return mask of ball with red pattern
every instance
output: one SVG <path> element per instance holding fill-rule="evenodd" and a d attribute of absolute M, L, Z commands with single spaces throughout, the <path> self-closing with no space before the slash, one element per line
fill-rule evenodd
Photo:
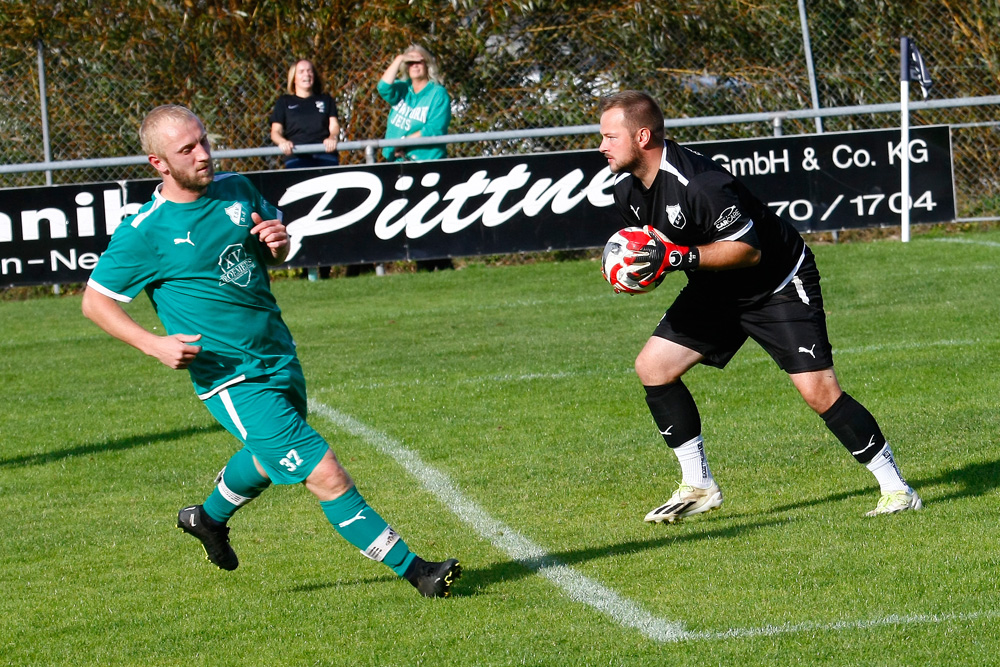
<path fill-rule="evenodd" d="M 640 294 L 650 292 L 658 286 L 666 275 L 662 274 L 659 279 L 647 285 L 641 285 L 636 279 L 627 275 L 647 266 L 648 262 L 637 260 L 634 253 L 648 246 L 654 246 L 657 242 L 646 229 L 638 227 L 626 227 L 613 234 L 606 244 L 602 256 L 602 275 L 611 285 L 616 293 Z"/>

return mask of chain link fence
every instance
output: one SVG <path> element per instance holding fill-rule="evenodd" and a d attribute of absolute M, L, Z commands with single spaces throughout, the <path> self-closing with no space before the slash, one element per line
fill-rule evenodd
<path fill-rule="evenodd" d="M 660 101 L 668 118 L 696 117 L 811 108 L 814 103 L 806 56 L 813 59 L 818 106 L 825 108 L 899 102 L 899 37 L 915 38 L 935 80 L 934 98 L 960 98 L 994 94 L 1000 77 L 998 49 L 988 37 L 1000 28 L 996 3 L 915 0 L 911 2 L 821 0 L 748 3 L 688 0 L 676 3 L 612 2 L 555 12 L 500 15 L 487 10 L 442 2 L 442 14 L 418 40 L 435 53 L 453 102 L 452 132 L 477 132 L 596 124 L 599 97 L 623 88 L 649 89 Z M 275 99 L 283 92 L 288 68 L 299 56 L 312 58 L 337 101 L 345 139 L 359 140 L 383 137 L 388 107 L 376 94 L 376 83 L 390 61 L 414 35 L 374 38 L 357 28 L 329 28 L 303 53 L 258 45 L 244 55 L 239 44 L 225 43 L 192 55 L 164 54 L 164 43 L 131 43 L 127 50 L 103 49 L 88 35 L 62 43 L 0 45 L 0 66 L 5 84 L 0 96 L 0 164 L 44 161 L 41 73 L 44 77 L 52 161 L 141 155 L 136 129 L 145 113 L 156 104 L 181 101 L 203 116 L 216 149 L 270 147 L 268 117 Z M 961 218 L 1000 216 L 997 110 L 990 105 L 913 112 L 910 123 L 952 125 L 958 210 Z M 579 135 L 451 144 L 449 154 L 455 157 L 596 148 L 598 137 Z M 772 135 L 768 122 L 679 128 L 673 135 L 683 142 Z M 154 176 L 147 166 L 57 171 L 50 176 L 55 183 L 119 180 Z M 866 114 L 823 119 L 823 132 L 898 127 L 899 114 Z M 249 171 L 279 168 L 277 156 L 223 160 L 222 168 Z M 46 184 L 44 172 L 0 175 L 0 188 Z M 811 119 L 785 122 L 784 134 L 816 132 L 818 123 Z M 361 152 L 343 152 L 342 163 L 364 162 Z M 812 53 L 806 53 L 802 11 L 806 12 Z M 237 66 L 208 68 L 200 64 L 222 60 Z"/>

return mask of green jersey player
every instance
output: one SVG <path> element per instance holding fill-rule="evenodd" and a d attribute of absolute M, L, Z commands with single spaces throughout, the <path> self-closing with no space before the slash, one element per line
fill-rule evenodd
<path fill-rule="evenodd" d="M 321 508 L 334 528 L 368 558 L 384 563 L 428 597 L 447 597 L 462 568 L 455 559 L 429 563 L 414 555 L 395 531 L 368 505 L 323 438 L 307 424 L 305 383 L 291 335 L 270 290 L 267 266 L 283 263 L 289 251 L 288 236 L 279 211 L 264 199 L 245 177 L 229 173 L 214 174 L 207 134 L 201 121 L 185 106 L 165 105 L 150 111 L 139 130 L 143 149 L 162 179 L 151 201 L 119 226 L 91 276 L 83 298 L 83 312 L 103 330 L 174 369 L 188 369 L 198 396 L 217 420 L 243 443 L 216 479 L 216 487 L 202 504 L 180 509 L 177 527 L 201 540 L 209 560 L 222 569 L 234 570 L 239 562 L 229 542 L 228 519 L 271 484 L 303 483 L 319 500 Z M 145 290 L 167 332 L 159 336 L 138 324 L 120 307 Z"/>

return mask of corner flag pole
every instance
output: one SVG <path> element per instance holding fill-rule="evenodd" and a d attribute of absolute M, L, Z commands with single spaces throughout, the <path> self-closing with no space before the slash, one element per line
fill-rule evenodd
<path fill-rule="evenodd" d="M 900 86 L 901 108 L 901 141 L 900 145 L 901 155 L 901 242 L 908 242 L 910 238 L 910 163 L 909 140 L 909 83 L 914 77 L 919 81 L 923 98 L 927 99 L 932 82 L 928 71 L 915 43 L 909 37 L 902 37 L 900 41 Z"/>
<path fill-rule="evenodd" d="M 901 140 L 900 144 L 901 156 L 901 241 L 905 243 L 910 241 L 910 212 L 909 133 L 909 94 L 910 72 L 909 64 L 910 40 L 907 36 L 900 39 L 900 88 L 901 110 Z"/>

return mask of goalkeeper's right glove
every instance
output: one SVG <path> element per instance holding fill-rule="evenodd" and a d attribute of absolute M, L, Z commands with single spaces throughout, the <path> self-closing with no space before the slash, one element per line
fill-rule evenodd
<path fill-rule="evenodd" d="M 644 229 L 654 242 L 638 250 L 632 251 L 633 265 L 638 265 L 637 270 L 629 273 L 629 277 L 637 281 L 641 286 L 645 287 L 663 280 L 667 272 L 678 270 L 694 270 L 700 263 L 700 254 L 696 246 L 683 246 L 670 242 L 663 233 L 648 224 Z"/>

